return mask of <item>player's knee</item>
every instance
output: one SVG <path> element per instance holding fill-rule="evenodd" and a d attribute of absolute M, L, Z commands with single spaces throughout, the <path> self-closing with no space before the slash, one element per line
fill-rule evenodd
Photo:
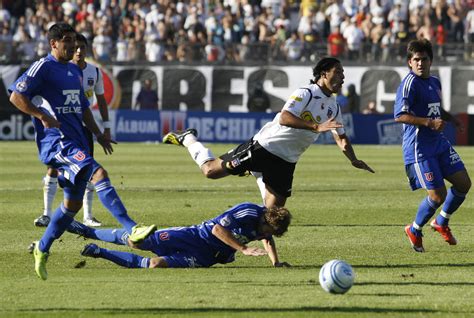
<path fill-rule="evenodd" d="M 108 174 L 106 170 L 102 167 L 99 167 L 94 173 L 92 179 L 93 182 L 95 183 L 106 178 L 108 178 Z"/>
<path fill-rule="evenodd" d="M 149 269 L 150 268 L 167 268 L 168 266 L 168 265 L 165 259 L 161 257 L 154 257 L 150 259 Z"/>
<path fill-rule="evenodd" d="M 58 176 L 58 170 L 57 170 L 53 168 L 48 168 L 47 171 L 47 175 L 50 177 L 57 178 Z"/>
<path fill-rule="evenodd" d="M 217 179 L 222 177 L 225 175 L 223 170 L 220 165 L 213 164 L 215 163 L 210 161 L 201 166 L 201 170 L 205 177 L 211 179 Z"/>
<path fill-rule="evenodd" d="M 468 175 L 467 178 L 461 183 L 456 184 L 454 187 L 457 191 L 462 193 L 467 194 L 472 186 L 472 183 Z"/>
<path fill-rule="evenodd" d="M 432 192 L 429 196 L 431 200 L 439 205 L 443 204 L 446 198 L 447 193 L 445 189 L 444 191 L 437 191 L 433 193 Z"/>

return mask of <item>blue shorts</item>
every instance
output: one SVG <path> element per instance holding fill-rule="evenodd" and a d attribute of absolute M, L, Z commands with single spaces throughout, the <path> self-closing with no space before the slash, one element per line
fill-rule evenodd
<path fill-rule="evenodd" d="M 92 175 L 100 166 L 89 154 L 88 152 L 72 144 L 64 144 L 60 151 L 56 153 L 48 163 L 48 165 L 59 170 L 61 174 L 60 178 L 58 178 L 60 185 L 64 190 L 65 198 L 75 200 L 82 200 L 86 184 L 90 179 Z"/>
<path fill-rule="evenodd" d="M 216 253 L 199 235 L 196 229 L 188 227 L 175 227 L 156 231 L 140 244 L 139 248 L 143 250 L 151 251 L 157 255 L 164 258 L 170 268 L 209 267 L 220 262 L 219 257 Z"/>
<path fill-rule="evenodd" d="M 416 163 L 405 165 L 406 172 L 411 189 L 414 190 L 421 188 L 431 190 L 444 187 L 445 186 L 444 179 L 459 171 L 466 170 L 460 157 L 454 149 L 451 146 L 448 150 L 440 154 L 435 157 L 431 157 Z"/>

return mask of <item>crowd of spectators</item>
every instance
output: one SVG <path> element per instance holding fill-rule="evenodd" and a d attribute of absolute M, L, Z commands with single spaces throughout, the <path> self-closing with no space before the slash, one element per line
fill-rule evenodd
<path fill-rule="evenodd" d="M 46 54 L 49 49 L 46 34 L 50 25 L 55 22 L 64 21 L 72 25 L 89 39 L 94 57 L 103 62 L 159 62 L 174 61 L 192 63 L 208 62 L 213 63 L 262 61 L 283 61 L 296 62 L 313 61 L 326 54 L 349 60 L 384 62 L 404 57 L 406 44 L 412 38 L 428 38 L 435 46 L 437 56 L 442 59 L 448 56 L 447 48 L 460 48 L 464 59 L 474 59 L 474 0 L 200 0 L 158 0 L 154 1 L 98 0 L 35 1 L 3 0 L 0 9 L 0 61 L 4 63 L 15 61 L 29 61 Z"/>

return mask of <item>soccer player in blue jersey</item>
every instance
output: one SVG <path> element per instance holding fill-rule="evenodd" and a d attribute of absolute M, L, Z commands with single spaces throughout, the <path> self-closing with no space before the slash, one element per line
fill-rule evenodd
<path fill-rule="evenodd" d="M 402 81 L 397 91 L 394 109 L 394 116 L 396 121 L 403 124 L 403 155 L 407 175 L 412 191 L 423 187 L 429 195 L 420 203 L 414 222 L 405 227 L 405 232 L 415 252 L 425 252 L 422 241 L 422 228 L 436 212 L 438 208 L 442 206 L 441 213 L 429 223 L 431 228 L 436 231 L 451 245 L 458 244 L 448 225 L 452 215 L 462 204 L 471 186 L 471 180 L 460 157 L 443 134 L 443 129 L 448 121 L 453 122 L 458 128 L 462 129 L 460 122 L 454 117 L 442 108 L 441 84 L 438 78 L 430 75 L 430 69 L 433 59 L 432 44 L 426 40 L 414 40 L 409 43 L 407 51 L 407 60 L 410 72 Z M 444 179 L 451 183 L 452 187 L 448 191 L 445 186 Z"/>
<path fill-rule="evenodd" d="M 279 260 L 273 236 L 280 237 L 286 232 L 291 220 L 291 214 L 286 208 L 280 207 L 267 208 L 251 203 L 241 203 L 229 209 L 220 215 L 197 225 L 186 227 L 177 227 L 157 230 L 142 242 L 138 244 L 131 242 L 127 232 L 123 229 L 96 229 L 74 221 L 67 231 L 90 238 L 153 252 L 157 256 L 149 258 L 126 252 L 104 249 L 92 243 L 85 246 L 82 252 L 84 256 L 106 259 L 124 267 L 133 268 L 167 268 L 209 267 L 217 263 L 225 264 L 233 261 L 237 251 L 249 256 L 259 256 L 268 254 L 273 266 L 278 267 L 291 266 L 287 263 Z M 261 240 L 265 249 L 249 246 L 246 244 L 255 240 Z"/>
<path fill-rule="evenodd" d="M 60 184 L 64 189 L 64 201 L 56 210 L 40 241 L 35 244 L 34 253 L 36 274 L 43 280 L 47 279 L 46 263 L 52 243 L 63 234 L 82 205 L 82 200 L 87 182 L 93 173 L 100 165 L 91 157 L 88 142 L 84 132 L 83 123 L 96 137 L 106 154 L 111 154 L 113 141 L 105 137 L 98 128 L 89 107 L 89 103 L 84 93 L 82 83 L 82 71 L 77 65 L 69 63 L 75 51 L 76 34 L 73 28 L 64 22 L 52 25 L 48 32 L 48 39 L 52 52 L 30 66 L 9 89 L 11 93 L 10 100 L 19 110 L 32 116 L 40 160 L 46 165 L 60 170 L 61 174 Z M 140 227 L 131 219 L 106 175 L 100 180 L 96 182 L 97 193 L 102 202 L 131 235 L 131 241 L 139 242 L 155 230 L 156 226 Z"/>

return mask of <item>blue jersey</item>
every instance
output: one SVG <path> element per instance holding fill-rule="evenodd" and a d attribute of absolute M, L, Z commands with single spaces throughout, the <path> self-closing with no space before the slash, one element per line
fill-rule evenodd
<path fill-rule="evenodd" d="M 394 109 L 394 117 L 397 118 L 404 114 L 410 114 L 417 117 L 433 118 L 431 119 L 441 118 L 441 83 L 437 77 L 431 76 L 426 79 L 419 77 L 411 71 L 402 81 L 397 91 Z M 421 161 L 434 156 L 450 148 L 450 143 L 442 132 L 438 132 L 424 126 L 416 126 L 407 124 L 403 124 L 403 151 L 404 161 L 406 165 Z"/>
<path fill-rule="evenodd" d="M 231 208 L 220 215 L 201 224 L 196 226 L 199 232 L 199 236 L 210 246 L 215 250 L 223 254 L 231 254 L 235 253 L 235 250 L 217 238 L 212 233 L 212 228 L 217 224 L 218 224 L 230 231 L 234 237 L 242 244 L 246 244 L 251 241 L 259 240 L 272 237 L 264 237 L 258 234 L 257 230 L 261 219 L 265 211 L 265 207 L 250 203 L 241 203 Z"/>
<path fill-rule="evenodd" d="M 61 123 L 60 129 L 46 129 L 38 118 L 32 118 L 35 128 L 37 144 L 41 161 L 46 164 L 51 161 L 54 155 L 67 145 L 72 145 L 88 152 L 89 148 L 83 125 L 83 110 L 90 105 L 84 94 L 82 80 L 82 71 L 77 65 L 70 63 L 63 64 L 59 62 L 50 54 L 47 56 L 32 64 L 25 73 L 20 76 L 15 83 L 10 86 L 9 90 L 26 96 L 41 111 L 53 117 Z"/>

